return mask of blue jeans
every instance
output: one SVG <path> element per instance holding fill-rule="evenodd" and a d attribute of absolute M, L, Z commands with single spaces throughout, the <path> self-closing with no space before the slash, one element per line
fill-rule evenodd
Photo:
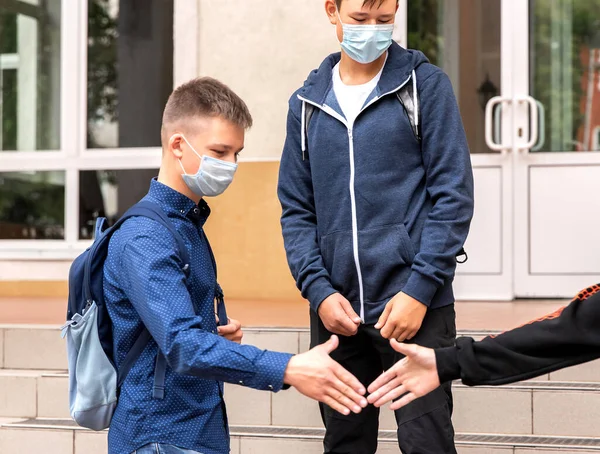
<path fill-rule="evenodd" d="M 199 452 L 180 448 L 176 447 L 177 446 L 155 443 L 151 443 L 136 450 L 133 454 L 201 454 Z"/>

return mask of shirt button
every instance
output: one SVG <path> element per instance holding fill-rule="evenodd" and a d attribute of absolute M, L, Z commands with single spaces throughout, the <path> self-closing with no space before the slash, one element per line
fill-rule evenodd
<path fill-rule="evenodd" d="M 193 209 L 193 213 L 197 215 L 201 212 L 200 211 L 199 208 L 196 207 Z"/>
<path fill-rule="evenodd" d="M 245 383 L 241 380 L 238 382 L 240 383 L 238 384 L 243 386 L 244 384 Z"/>
<path fill-rule="evenodd" d="M 274 387 L 272 385 L 268 385 L 268 389 L 270 390 L 274 390 Z"/>

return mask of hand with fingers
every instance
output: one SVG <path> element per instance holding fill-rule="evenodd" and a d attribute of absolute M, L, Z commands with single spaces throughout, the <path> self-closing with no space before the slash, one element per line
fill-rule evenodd
<path fill-rule="evenodd" d="M 401 342 L 412 339 L 417 333 L 421 327 L 424 318 L 427 312 L 427 307 L 419 301 L 404 293 L 400 292 L 388 302 L 383 313 L 375 326 L 376 329 L 380 329 L 381 336 L 387 339 L 395 339 Z"/>
<path fill-rule="evenodd" d="M 322 321 L 325 327 L 329 332 L 347 337 L 352 336 L 356 334 L 361 323 L 361 319 L 353 309 L 349 301 L 339 293 L 336 293 L 331 295 L 322 302 L 318 309 L 318 314 Z"/>
<path fill-rule="evenodd" d="M 218 334 L 223 337 L 231 341 L 241 344 L 242 339 L 243 335 L 242 327 L 240 322 L 234 319 L 229 318 L 227 325 L 218 326 Z M 216 318 L 217 324 L 219 324 L 219 318 L 217 315 Z"/>
<path fill-rule="evenodd" d="M 438 388 L 440 384 L 434 350 L 412 344 L 402 344 L 393 339 L 391 342 L 392 348 L 406 357 L 395 364 L 392 368 L 385 372 L 368 387 L 369 394 L 368 402 L 379 408 L 392 400 L 398 399 L 390 407 L 393 411 L 398 409 Z"/>
<path fill-rule="evenodd" d="M 366 391 L 364 386 L 351 374 L 331 358 L 329 354 L 338 347 L 339 343 L 337 336 L 332 336 L 327 342 L 312 349 L 305 353 L 294 356 L 290 361 L 284 375 L 284 383 L 295 387 L 298 391 L 306 396 L 324 403 L 340 413 L 347 415 L 351 412 L 360 413 L 368 404 L 364 395 Z"/>

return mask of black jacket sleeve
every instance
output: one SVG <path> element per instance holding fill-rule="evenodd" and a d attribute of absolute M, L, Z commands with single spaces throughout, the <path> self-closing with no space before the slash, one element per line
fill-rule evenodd
<path fill-rule="evenodd" d="M 600 358 L 600 283 L 582 291 L 569 305 L 530 323 L 495 336 L 491 336 L 477 342 L 470 338 L 459 338 L 455 347 L 436 349 L 436 362 L 441 383 L 459 378 L 467 385 L 500 385 L 528 379 L 560 369 Z"/>

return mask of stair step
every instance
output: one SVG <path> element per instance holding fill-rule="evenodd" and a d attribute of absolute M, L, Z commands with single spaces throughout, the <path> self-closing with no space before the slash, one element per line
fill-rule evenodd
<path fill-rule="evenodd" d="M 4 339 L 0 342 L 3 352 L 0 356 L 2 368 L 9 369 L 59 370 L 67 370 L 67 362 L 65 341 L 60 336 L 60 332 L 57 326 L 39 325 L 0 325 L 0 338 Z"/>
<path fill-rule="evenodd" d="M 509 388 L 496 387 L 471 388 L 461 385 L 454 388 L 454 425 L 457 431 L 473 433 L 516 433 L 526 435 L 540 434 L 558 436 L 599 436 L 597 423 L 600 419 L 600 388 L 598 384 L 576 383 L 557 383 L 556 388 L 552 382 L 524 382 Z M 253 425 L 318 428 L 322 426 L 318 405 L 293 389 L 275 394 L 270 394 L 233 385 L 226 385 L 225 397 L 230 423 L 236 425 Z M 388 406 L 381 409 L 380 428 L 393 431 L 397 425 L 393 413 Z"/>
<path fill-rule="evenodd" d="M 26 453 L 43 452 L 47 454 L 99 454 L 107 452 L 106 431 L 94 432 L 77 427 L 73 422 L 62 420 L 27 420 L 25 421 L 0 425 L 0 452 L 15 452 Z M 580 437 L 562 437 L 480 434 L 457 433 L 456 440 L 459 454 L 495 454 L 499 453 L 524 454 L 540 454 L 556 452 L 568 453 L 600 453 L 600 438 Z M 232 454 L 305 454 L 322 452 L 323 429 L 252 426 L 231 426 Z M 380 445 L 379 454 L 398 454 L 395 431 L 382 430 L 379 435 Z"/>
<path fill-rule="evenodd" d="M 478 433 L 494 433 L 547 434 L 559 436 L 595 436 L 599 434 L 592 421 L 600 421 L 600 360 L 549 374 L 529 382 L 501 387 L 466 388 L 460 385 L 455 387 L 455 425 L 458 431 Z M 57 327 L 38 326 L 0 325 L 0 349 L 4 369 L 0 369 L 0 417 L 50 418 L 68 417 L 68 381 L 66 375 L 57 372 L 66 369 L 66 355 L 64 342 L 60 337 Z M 320 416 L 316 405 L 293 390 L 275 395 L 229 385 L 226 395 L 231 422 L 238 425 L 266 425 L 321 427 Z M 263 348 L 274 348 L 295 353 L 306 351 L 309 347 L 309 333 L 307 329 L 254 328 L 246 330 L 245 342 Z M 380 427 L 392 430 L 395 426 L 393 414 L 388 410 L 383 410 Z M 484 336 L 490 332 L 470 331 L 467 335 Z M 249 405 L 254 409 L 252 413 L 246 412 Z"/>
<path fill-rule="evenodd" d="M 0 417 L 16 417 L 25 418 L 44 417 L 48 418 L 61 417 L 69 417 L 68 396 L 68 376 L 62 371 L 15 370 L 5 369 L 0 369 Z"/>
<path fill-rule="evenodd" d="M 0 369 L 63 370 L 67 368 L 66 349 L 64 341 L 60 338 L 58 326 L 44 325 L 0 325 Z M 310 341 L 309 329 L 304 328 L 245 328 L 244 343 L 253 345 L 265 349 L 275 349 L 292 353 L 300 353 L 308 350 Z M 552 373 L 536 379 L 563 382 L 575 381 L 580 382 L 600 382 L 600 359 L 589 363 L 576 366 Z M 463 331 L 458 334 L 474 337 L 479 339 L 495 331 L 478 330 L 476 331 Z"/>
<path fill-rule="evenodd" d="M 484 387 L 470 388 L 460 384 L 454 386 L 455 405 L 454 422 L 457 430 L 465 432 L 505 432 L 509 433 L 592 436 L 598 434 L 593 422 L 600 406 L 600 383 L 553 382 L 549 381 L 528 381 L 502 387 Z M 68 393 L 68 375 L 59 371 L 34 371 L 2 370 L 0 374 L 0 402 L 5 402 L 0 407 L 0 417 L 45 418 L 69 418 Z M 227 384 L 225 395 L 231 424 L 321 428 L 321 420 L 317 405 L 294 390 L 274 394 Z M 396 425 L 393 413 L 386 407 L 381 410 L 381 428 L 392 430 Z M 490 407 L 496 410 L 492 413 L 488 413 Z M 294 412 L 289 412 L 289 408 L 295 408 Z M 563 422 L 564 415 L 570 416 Z M 246 411 L 250 405 L 252 412 Z"/>

